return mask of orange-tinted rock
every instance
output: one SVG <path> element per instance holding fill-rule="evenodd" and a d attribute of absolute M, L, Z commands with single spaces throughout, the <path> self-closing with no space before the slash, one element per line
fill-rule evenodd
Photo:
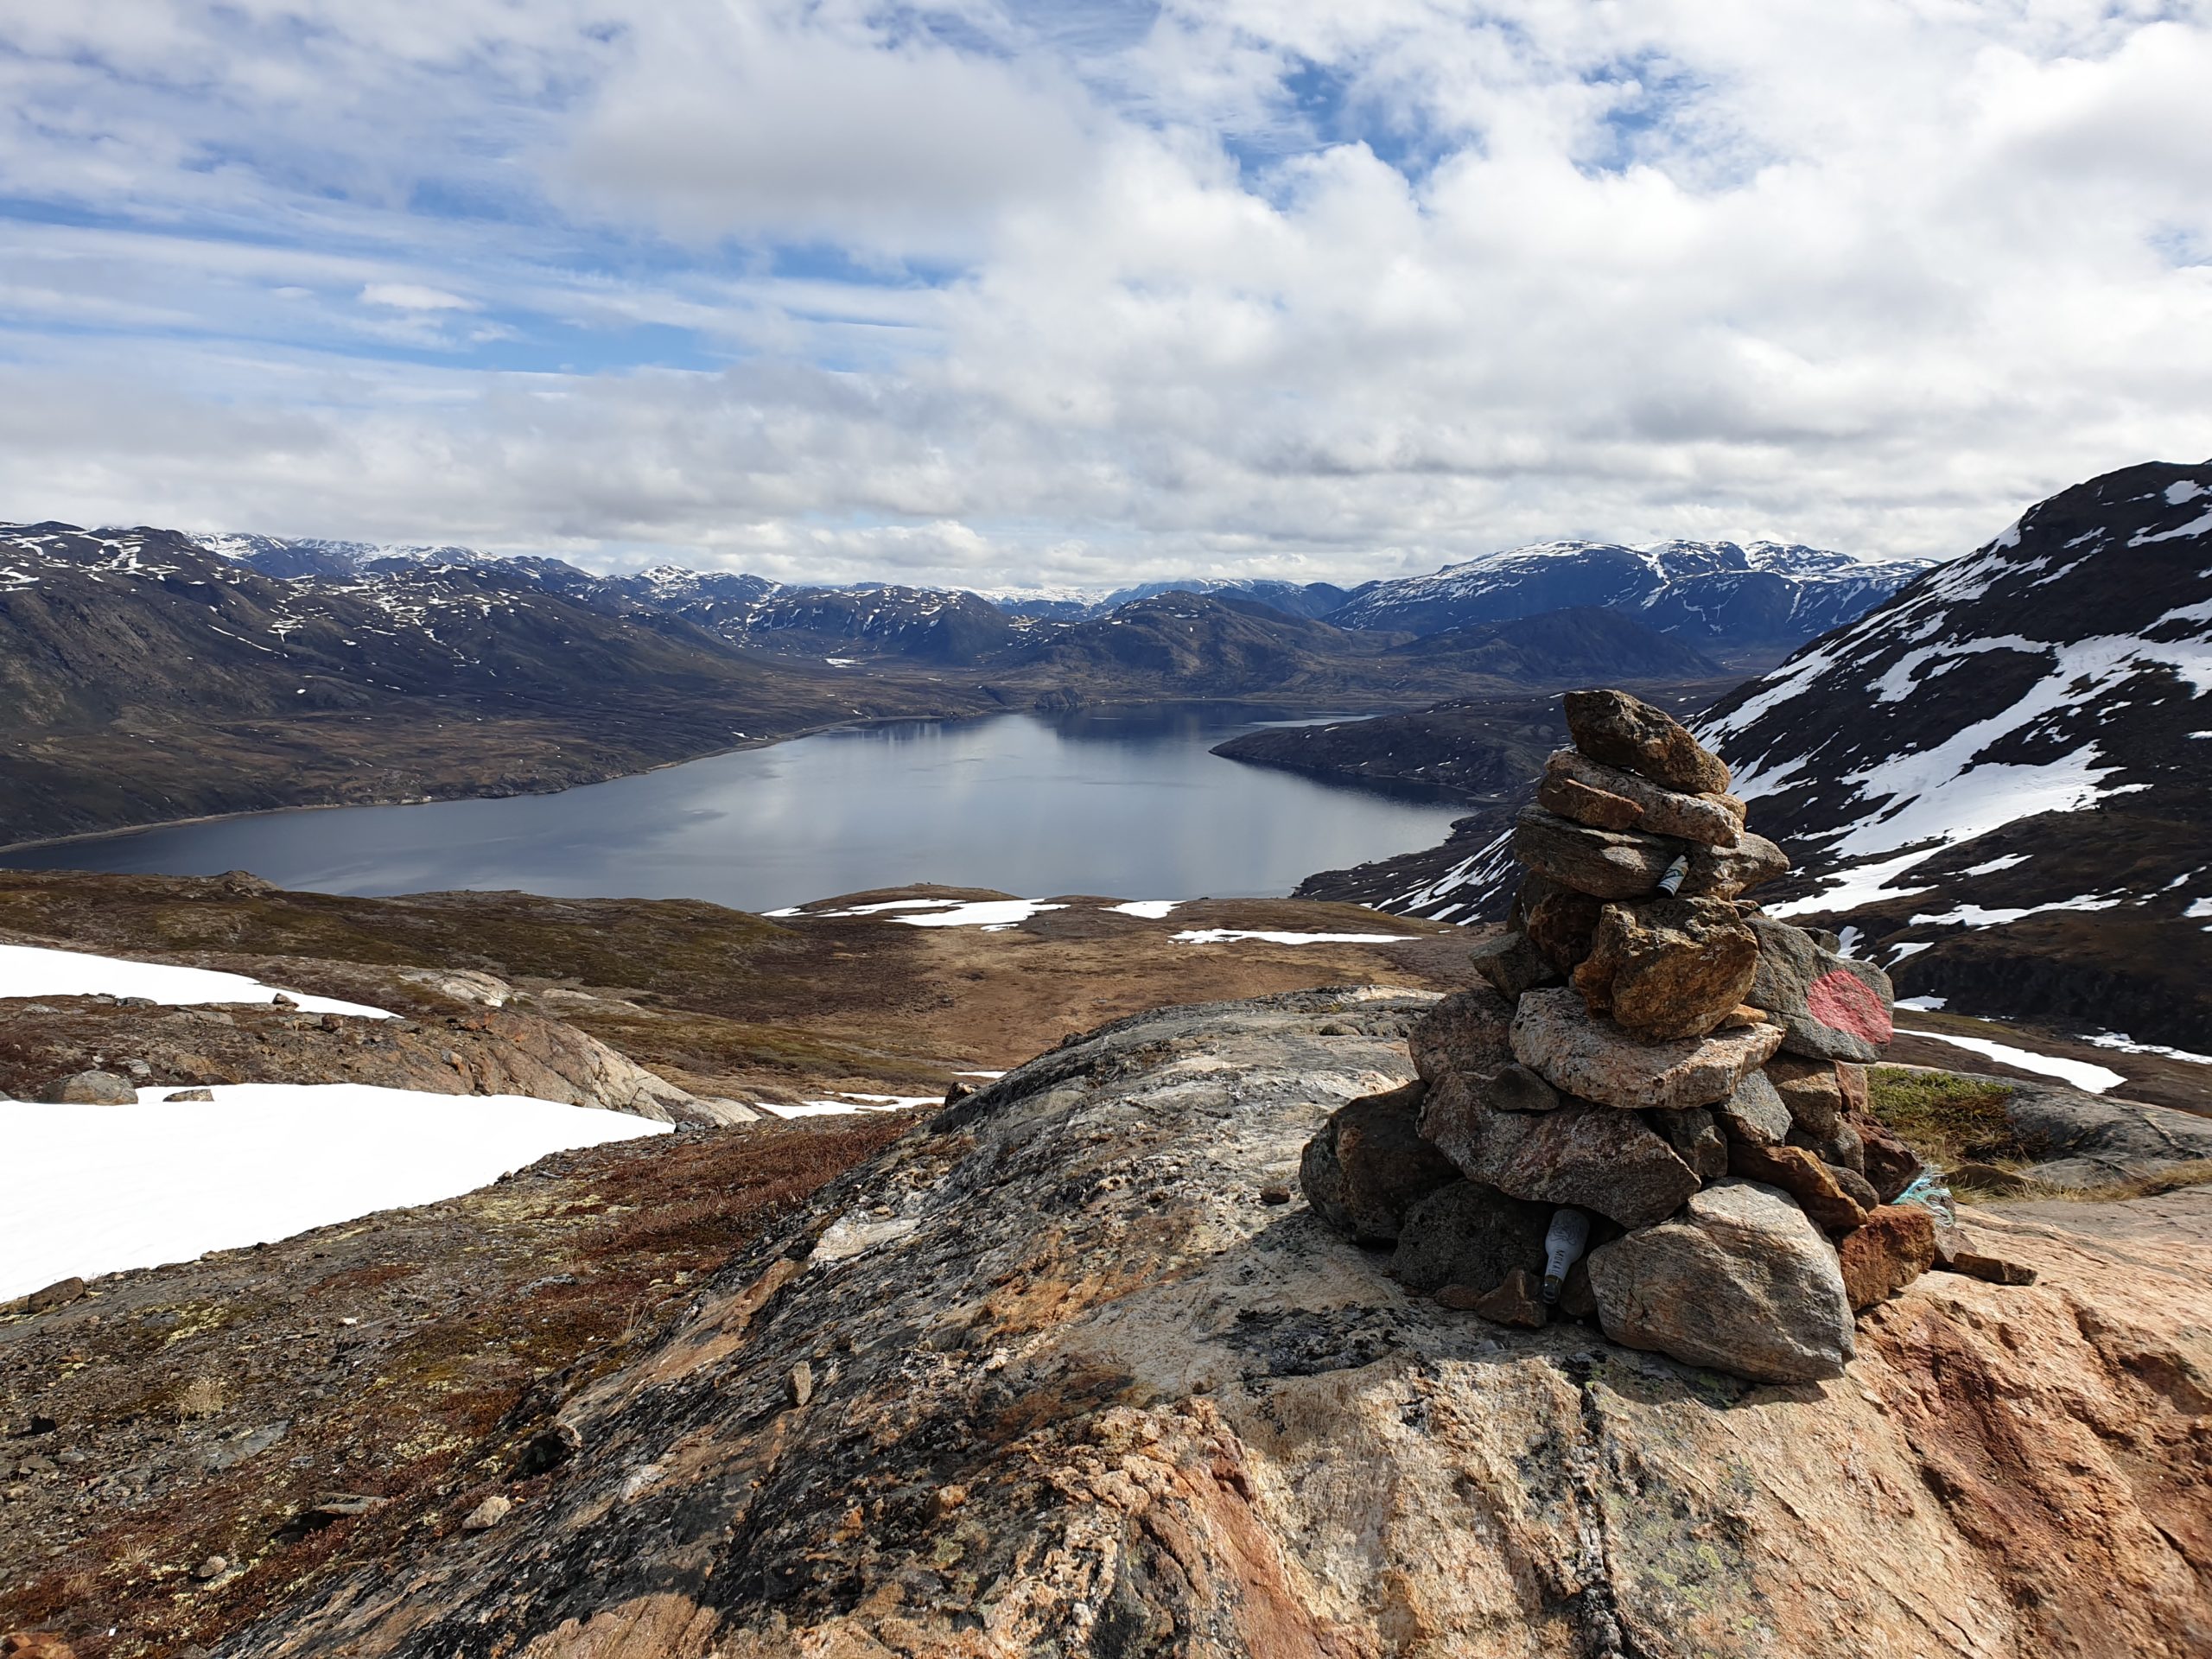
<path fill-rule="evenodd" d="M 1738 919 L 1732 906 L 1716 900 L 1661 897 L 1634 904 L 1608 904 L 1601 913 L 1588 956 L 1576 969 L 1572 981 L 1594 1014 L 1608 1014 L 1620 1027 L 1646 1042 L 1703 1036 L 1717 1028 L 1749 988 L 1758 969 L 1758 941 Z"/>
<path fill-rule="evenodd" d="M 1831 1234 L 1847 1231 L 1863 1224 L 1866 1209 L 1840 1185 L 1836 1173 L 1808 1149 L 1789 1146 L 1758 1147 L 1740 1141 L 1729 1142 L 1729 1173 L 1775 1187 L 1789 1194 L 1815 1224 Z"/>
<path fill-rule="evenodd" d="M 1926 1272 L 1934 1264 L 1936 1254 L 1936 1225 L 1931 1213 L 1918 1206 L 1885 1205 L 1872 1211 L 1861 1225 L 1846 1236 L 1837 1246 L 1847 1295 L 1855 1313 L 1896 1294 Z"/>
<path fill-rule="evenodd" d="M 1541 1299 L 1541 1282 L 1525 1268 L 1515 1268 L 1502 1283 L 1486 1293 L 1469 1294 L 1465 1287 L 1447 1287 L 1436 1299 L 1445 1306 L 1470 1312 L 1493 1322 L 1526 1329 L 1539 1329 L 1547 1323 L 1548 1311 Z"/>

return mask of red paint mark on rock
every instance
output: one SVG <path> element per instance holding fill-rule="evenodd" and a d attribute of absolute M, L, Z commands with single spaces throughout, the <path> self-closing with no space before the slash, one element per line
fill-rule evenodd
<path fill-rule="evenodd" d="M 1893 1030 L 1891 1014 L 1878 995 L 1856 976 L 1845 969 L 1833 969 L 1813 982 L 1807 993 L 1807 1007 L 1810 1016 L 1826 1026 L 1853 1033 L 1875 1044 L 1885 1044 L 1892 1039 Z"/>

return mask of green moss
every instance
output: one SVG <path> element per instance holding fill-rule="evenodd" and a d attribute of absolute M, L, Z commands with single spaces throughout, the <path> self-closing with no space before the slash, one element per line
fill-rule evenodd
<path fill-rule="evenodd" d="M 1878 1065 L 1869 1072 L 1869 1105 L 1873 1116 L 1901 1137 L 1926 1160 L 1944 1168 L 1963 1161 L 1987 1161 L 2023 1156 L 2025 1151 L 2017 1141 L 2005 1107 L 2012 1090 L 2006 1084 L 1944 1072 Z"/>

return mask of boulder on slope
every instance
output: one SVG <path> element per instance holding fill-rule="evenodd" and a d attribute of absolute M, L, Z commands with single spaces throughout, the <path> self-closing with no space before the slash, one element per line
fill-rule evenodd
<path fill-rule="evenodd" d="M 1426 1004 L 1419 996 L 1304 994 L 1160 1011 L 1091 1033 L 981 1090 L 954 1124 L 922 1123 L 698 1281 L 686 1312 L 610 1355 L 560 1409 L 583 1435 L 554 1493 L 479 1535 L 415 1529 L 397 1552 L 337 1557 L 207 1643 L 232 1659 L 461 1650 L 575 1659 L 580 1655 L 972 1654 L 984 1638 L 1015 1653 L 1187 1646 L 1192 1654 L 1511 1656 L 1616 1653 L 1814 1659 L 1979 1651 L 2062 1659 L 2202 1659 L 2212 1589 L 2187 1552 L 2204 1469 L 2201 1398 L 2143 1381 L 2192 1377 L 2212 1315 L 2200 1243 L 2170 1235 L 2112 1243 L 2049 1226 L 1991 1224 L 1987 1238 L 2043 1274 L 2024 1291 L 1933 1274 L 1859 1334 L 1864 1387 L 1751 1390 L 1558 1325 L 1525 1338 L 1408 1298 L 1376 1256 L 1250 1194 L 1295 1160 L 1332 1101 L 1410 1075 L 1402 1033 Z M 863 1253 L 815 1261 L 805 1246 L 839 1220 L 889 1209 L 903 1224 Z M 784 1409 L 791 1367 L 835 1365 L 808 1414 Z M 1361 1035 L 1322 1035 L 1355 1007 Z"/>
<path fill-rule="evenodd" d="M 1836 1252 L 1788 1195 L 1753 1182 L 1725 1179 L 1691 1196 L 1680 1216 L 1600 1246 L 1589 1258 L 1590 1280 L 1605 1333 L 1615 1342 L 1767 1382 L 1796 1382 L 1840 1376 L 1855 1351 L 1851 1309 Z"/>

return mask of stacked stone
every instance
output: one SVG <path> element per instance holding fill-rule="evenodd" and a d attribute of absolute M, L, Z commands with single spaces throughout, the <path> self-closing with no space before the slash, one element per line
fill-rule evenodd
<path fill-rule="evenodd" d="M 1567 1277 L 1559 1307 L 1598 1320 L 1611 1340 L 1764 1381 L 1799 1382 L 1838 1375 L 1853 1352 L 1853 1313 L 1897 1292 L 1932 1263 L 1938 1241 L 1929 1213 L 1891 1203 L 1918 1173 L 1917 1159 L 1866 1114 L 1866 1065 L 1891 1037 L 1891 987 L 1878 968 L 1846 957 L 1835 936 L 1788 925 L 1743 896 L 1789 868 L 1776 843 L 1751 832 L 1726 766 L 1665 712 L 1617 690 L 1567 695 L 1571 748 L 1554 753 L 1512 840 L 1526 874 L 1504 933 L 1474 953 L 1484 984 L 1447 997 L 1411 1033 L 1418 1083 L 1347 1105 L 1307 1147 L 1301 1173 L 1316 1211 L 1356 1239 L 1394 1246 L 1392 1270 L 1410 1288 L 1510 1324 L 1541 1325 L 1546 1235 L 1563 1206 L 1588 1215 L 1590 1250 Z"/>

